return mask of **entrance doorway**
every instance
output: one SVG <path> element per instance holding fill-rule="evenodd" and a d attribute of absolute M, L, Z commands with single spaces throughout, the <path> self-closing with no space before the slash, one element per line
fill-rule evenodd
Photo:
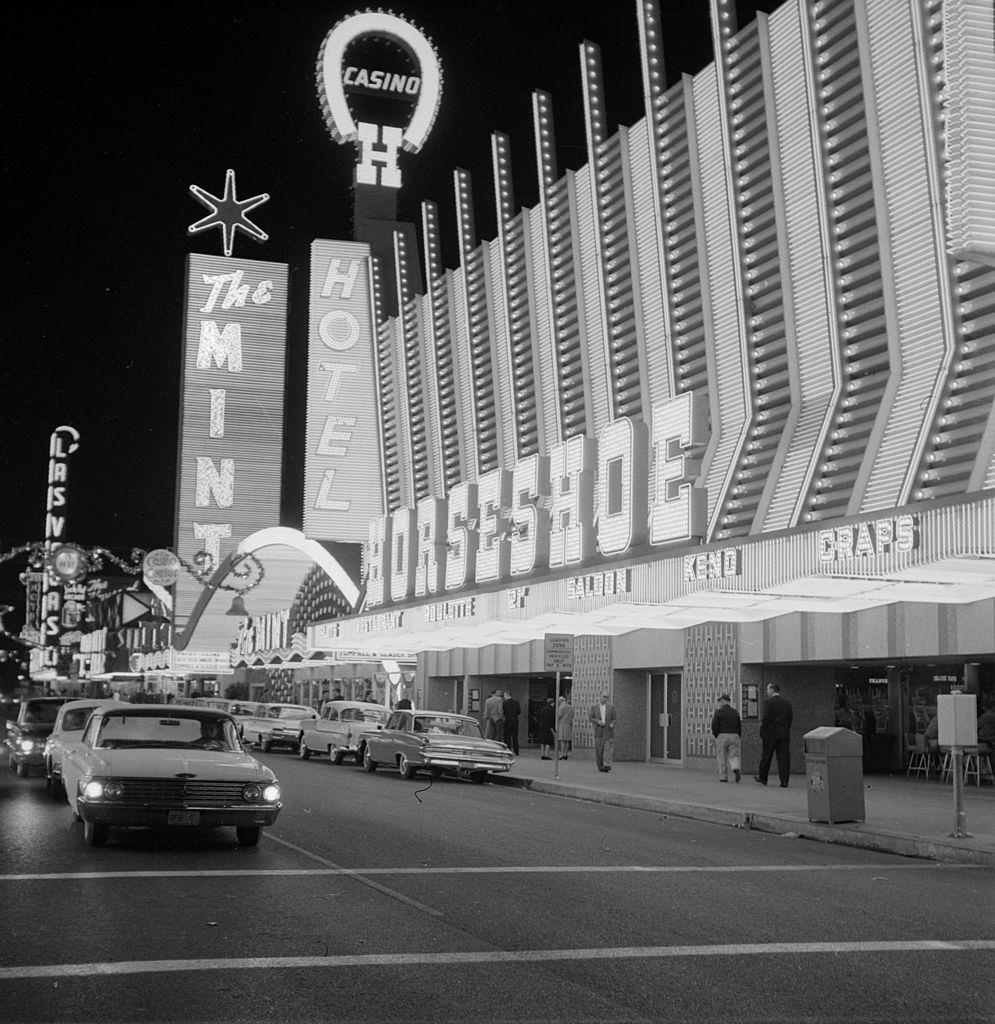
<path fill-rule="evenodd" d="M 650 675 L 650 758 L 680 763 L 682 759 L 682 674 L 678 672 Z"/>

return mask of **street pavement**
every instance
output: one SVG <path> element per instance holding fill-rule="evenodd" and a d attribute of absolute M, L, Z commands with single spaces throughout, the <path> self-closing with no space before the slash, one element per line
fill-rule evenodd
<path fill-rule="evenodd" d="M 720 783 L 716 773 L 655 763 L 616 761 L 610 773 L 599 773 L 593 759 L 583 751 L 572 753 L 566 761 L 541 760 L 536 749 L 523 749 L 508 776 L 492 775 L 494 782 L 566 797 L 664 813 L 668 815 L 945 862 L 995 866 L 995 785 L 964 784 L 963 815 L 958 820 L 952 783 L 908 778 L 903 775 L 870 775 L 863 777 L 865 821 L 827 823 L 810 821 L 806 775 L 793 775 L 788 788 L 781 788 L 773 771 L 767 787 L 754 782 L 750 774 L 744 774 L 741 783 Z M 968 837 L 955 837 L 954 832 L 967 832 Z"/>

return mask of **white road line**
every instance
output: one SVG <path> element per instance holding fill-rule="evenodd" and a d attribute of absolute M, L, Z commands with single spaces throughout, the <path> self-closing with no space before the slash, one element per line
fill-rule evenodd
<path fill-rule="evenodd" d="M 351 877 L 360 883 L 392 899 L 430 916 L 438 918 L 444 917 L 442 911 L 432 908 L 397 891 L 365 877 L 366 872 L 356 871 L 345 869 L 335 863 L 296 845 L 272 835 L 266 837 L 279 844 L 323 865 L 333 872 Z"/>
<path fill-rule="evenodd" d="M 356 968 L 414 966 L 441 966 L 507 963 L 541 963 L 575 961 L 778 955 L 958 952 L 995 951 L 995 940 L 913 940 L 895 941 L 740 944 L 702 946 L 674 946 L 502 951 L 492 949 L 472 952 L 396 953 L 315 957 L 278 957 L 133 961 L 0 967 L 0 980 L 71 978 L 215 970 L 331 968 Z"/>
<path fill-rule="evenodd" d="M 6 882 L 136 878 L 236 877 L 249 876 L 323 876 L 332 875 L 355 876 L 384 875 L 457 875 L 629 873 L 695 874 L 782 873 L 852 871 L 930 871 L 988 869 L 978 864 L 935 863 L 927 861 L 889 864 L 807 865 L 678 866 L 668 865 L 610 865 L 423 867 L 390 867 L 344 868 L 282 840 L 275 840 L 290 848 L 328 866 L 320 869 L 269 869 L 140 871 L 73 872 L 0 875 L 0 883 Z"/>

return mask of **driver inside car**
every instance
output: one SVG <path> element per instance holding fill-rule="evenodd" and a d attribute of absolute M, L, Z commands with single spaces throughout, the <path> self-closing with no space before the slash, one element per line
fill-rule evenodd
<path fill-rule="evenodd" d="M 220 723 L 214 720 L 204 719 L 200 721 L 201 736 L 194 741 L 194 745 L 206 748 L 221 750 L 224 746 L 220 727 Z"/>

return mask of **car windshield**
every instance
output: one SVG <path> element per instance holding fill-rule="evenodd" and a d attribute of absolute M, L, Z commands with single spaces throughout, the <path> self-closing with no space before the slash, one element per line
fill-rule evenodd
<path fill-rule="evenodd" d="M 414 731 L 432 734 L 445 734 L 473 738 L 481 738 L 480 728 L 477 722 L 456 716 L 434 715 L 432 716 L 416 716 L 414 724 Z"/>
<path fill-rule="evenodd" d="M 57 715 L 61 704 L 54 702 L 31 701 L 26 705 L 23 720 L 25 724 L 54 724 Z"/>
<path fill-rule="evenodd" d="M 271 709 L 271 717 L 284 718 L 298 718 L 311 715 L 312 711 L 307 707 L 289 706 Z"/>
<path fill-rule="evenodd" d="M 361 708 L 344 709 L 341 714 L 342 720 L 355 721 L 362 721 L 374 723 L 384 723 L 388 716 L 387 710 L 368 706 Z"/>
<path fill-rule="evenodd" d="M 241 749 L 231 721 L 227 719 L 183 714 L 180 708 L 165 715 L 159 713 L 152 715 L 120 713 L 104 716 L 94 746 L 107 748 L 134 747 L 187 747 L 197 749 L 234 751 Z"/>

